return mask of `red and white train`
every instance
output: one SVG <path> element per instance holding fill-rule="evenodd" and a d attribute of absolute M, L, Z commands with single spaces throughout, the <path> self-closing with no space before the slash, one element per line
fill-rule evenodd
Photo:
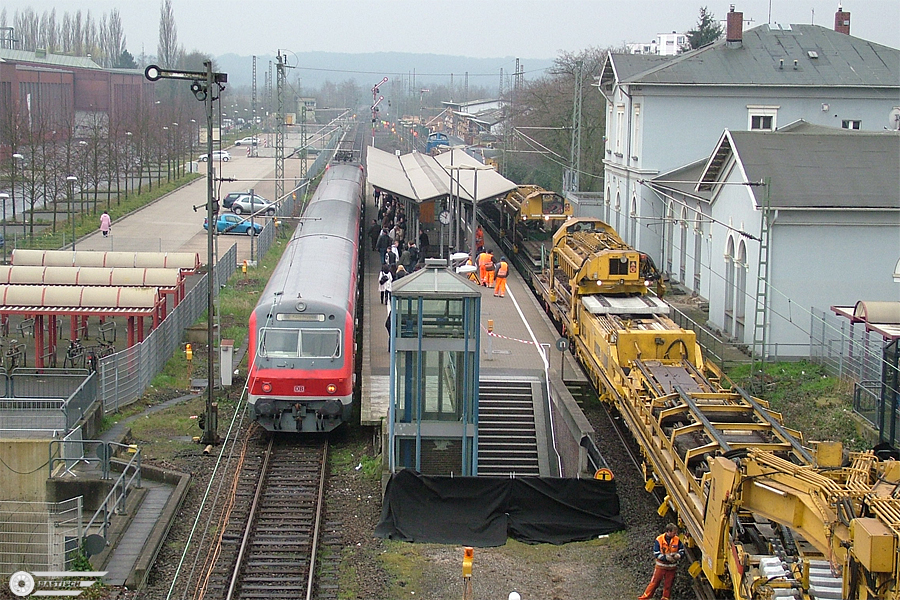
<path fill-rule="evenodd" d="M 364 173 L 358 164 L 336 164 L 327 169 L 283 255 L 250 318 L 248 396 L 252 418 L 268 431 L 301 432 L 328 432 L 351 418 L 355 378 L 355 345 L 357 286 L 359 270 L 360 220 L 365 187 Z"/>

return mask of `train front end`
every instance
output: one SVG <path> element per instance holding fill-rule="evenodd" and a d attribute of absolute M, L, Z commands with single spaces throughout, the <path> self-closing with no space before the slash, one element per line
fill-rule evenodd
<path fill-rule="evenodd" d="M 327 305 L 312 305 L 299 301 L 294 303 L 285 302 L 257 308 L 251 320 L 250 334 L 251 366 L 248 382 L 248 398 L 252 418 L 270 432 L 329 432 L 351 418 L 354 382 L 352 318 L 345 309 Z"/>

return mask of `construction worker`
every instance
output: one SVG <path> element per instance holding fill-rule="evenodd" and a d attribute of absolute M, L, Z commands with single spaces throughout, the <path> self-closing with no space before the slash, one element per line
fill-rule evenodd
<path fill-rule="evenodd" d="M 495 272 L 496 266 L 494 260 L 493 251 L 487 251 L 488 259 L 485 267 L 486 271 L 486 283 L 488 288 L 493 288 L 495 283 Z"/>
<path fill-rule="evenodd" d="M 669 600 L 671 596 L 671 590 L 676 573 L 678 563 L 685 554 L 684 547 L 678 536 L 678 527 L 673 523 L 669 523 L 665 528 L 664 533 L 658 536 L 654 542 L 655 569 L 651 580 L 644 593 L 640 596 L 638 600 L 649 600 L 654 594 L 659 584 L 663 582 L 663 589 L 662 600 Z"/>
<path fill-rule="evenodd" d="M 476 252 L 483 248 L 484 244 L 484 233 L 482 227 L 478 225 L 475 232 L 475 242 Z"/>
<path fill-rule="evenodd" d="M 506 261 L 505 257 L 501 257 L 499 264 L 496 265 L 495 272 L 496 281 L 495 286 L 494 296 L 505 297 L 506 286 L 506 282 L 509 270 L 509 266 Z"/>
<path fill-rule="evenodd" d="M 487 266 L 490 261 L 491 263 L 491 256 L 488 250 L 484 250 L 477 256 L 477 264 L 479 271 L 479 278 L 481 285 L 487 287 Z"/>

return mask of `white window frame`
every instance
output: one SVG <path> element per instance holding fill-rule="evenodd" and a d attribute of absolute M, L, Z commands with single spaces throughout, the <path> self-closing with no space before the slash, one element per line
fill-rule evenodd
<path fill-rule="evenodd" d="M 756 105 L 747 105 L 748 112 L 747 131 L 773 131 L 777 129 L 777 114 L 780 106 Z M 753 117 L 772 117 L 771 128 L 761 128 L 753 129 Z"/>
<path fill-rule="evenodd" d="M 845 129 L 852 130 L 861 130 L 861 119 L 843 119 L 841 127 Z"/>
<path fill-rule="evenodd" d="M 625 104 L 618 104 L 616 107 L 616 136 L 614 153 L 618 156 L 623 156 L 623 151 L 625 132 Z"/>
<path fill-rule="evenodd" d="M 633 104 L 632 132 L 631 157 L 634 161 L 639 159 L 641 148 L 641 104 Z"/>

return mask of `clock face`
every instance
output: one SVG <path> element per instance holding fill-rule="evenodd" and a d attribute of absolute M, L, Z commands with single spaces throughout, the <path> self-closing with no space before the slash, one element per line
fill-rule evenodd
<path fill-rule="evenodd" d="M 447 225 L 451 222 L 451 217 L 450 212 L 445 210 L 446 211 L 441 211 L 439 215 L 439 219 L 442 224 Z"/>

